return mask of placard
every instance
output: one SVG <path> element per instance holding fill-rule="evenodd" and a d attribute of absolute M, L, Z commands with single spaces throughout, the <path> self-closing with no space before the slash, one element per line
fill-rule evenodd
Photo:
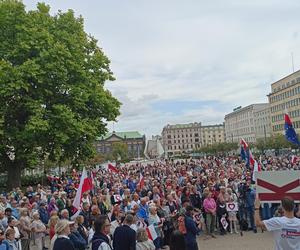
<path fill-rule="evenodd" d="M 259 199 L 263 202 L 274 203 L 280 203 L 282 198 L 288 196 L 294 199 L 295 203 L 300 201 L 300 171 L 287 170 L 285 171 L 264 171 L 256 172 L 256 188 Z"/>

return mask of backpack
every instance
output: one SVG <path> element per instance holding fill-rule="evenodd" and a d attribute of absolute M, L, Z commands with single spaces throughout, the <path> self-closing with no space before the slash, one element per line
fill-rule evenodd
<path fill-rule="evenodd" d="M 178 217 L 178 229 L 182 234 L 186 234 L 187 232 L 185 222 L 185 216 L 182 216 L 182 215 Z"/>
<path fill-rule="evenodd" d="M 241 219 L 239 225 L 240 223 L 240 227 L 241 231 L 247 231 L 248 229 L 248 223 L 245 219 Z"/>

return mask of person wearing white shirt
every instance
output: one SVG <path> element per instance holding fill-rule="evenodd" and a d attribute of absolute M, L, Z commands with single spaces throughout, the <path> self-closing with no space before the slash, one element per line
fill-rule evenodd
<path fill-rule="evenodd" d="M 275 250 L 300 250 L 300 220 L 294 216 L 294 208 L 295 206 L 293 198 L 287 197 L 283 198 L 281 202 L 284 214 L 284 216 L 280 217 L 274 217 L 270 219 L 262 221 L 259 214 L 260 202 L 257 196 L 255 203 L 255 222 L 257 227 L 260 227 L 265 230 L 273 232 L 273 236 L 275 241 Z"/>

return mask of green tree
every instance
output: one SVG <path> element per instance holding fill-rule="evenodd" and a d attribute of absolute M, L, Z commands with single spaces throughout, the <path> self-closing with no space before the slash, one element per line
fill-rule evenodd
<path fill-rule="evenodd" d="M 128 158 L 128 147 L 126 143 L 120 142 L 116 142 L 112 144 L 112 151 L 111 156 L 113 161 L 119 162 L 126 161 Z"/>
<path fill-rule="evenodd" d="M 0 167 L 8 172 L 8 188 L 20 186 L 21 170 L 28 167 L 34 167 L 44 158 L 57 162 L 84 160 L 92 156 L 95 152 L 93 144 L 96 137 L 106 132 L 107 121 L 115 120 L 119 113 L 120 104 L 104 86 L 106 80 L 115 80 L 109 66 L 110 62 L 103 52 L 97 45 L 97 40 L 85 33 L 82 17 L 75 17 L 73 11 L 60 12 L 52 17 L 49 13 L 50 7 L 44 4 L 37 4 L 37 10 L 27 12 L 22 2 L 15 0 L 0 0 L 0 134 Z"/>

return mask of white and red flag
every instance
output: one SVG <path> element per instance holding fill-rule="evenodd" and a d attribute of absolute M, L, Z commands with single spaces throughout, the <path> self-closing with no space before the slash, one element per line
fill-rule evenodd
<path fill-rule="evenodd" d="M 293 165 L 296 164 L 296 163 L 299 159 L 299 157 L 298 157 L 294 155 L 293 155 L 291 159 L 291 162 Z"/>
<path fill-rule="evenodd" d="M 73 202 L 73 207 L 76 207 L 74 208 L 79 209 L 81 204 L 81 200 L 83 193 L 84 193 L 88 191 L 92 190 L 93 186 L 92 183 L 92 178 L 89 178 L 87 174 L 87 172 L 85 168 L 83 168 L 82 174 L 80 179 L 80 183 L 78 188 L 76 194 L 75 198 Z"/>
<path fill-rule="evenodd" d="M 138 184 L 141 190 L 144 186 L 144 178 L 142 173 L 140 173 L 139 183 Z"/>
<path fill-rule="evenodd" d="M 158 237 L 157 233 L 156 233 L 154 225 L 153 224 L 149 226 L 146 228 L 146 229 L 148 236 L 149 239 L 153 241 Z"/>
<path fill-rule="evenodd" d="M 109 163 L 107 167 L 108 170 L 115 173 L 119 173 L 119 170 L 114 166 L 110 163 Z"/>

